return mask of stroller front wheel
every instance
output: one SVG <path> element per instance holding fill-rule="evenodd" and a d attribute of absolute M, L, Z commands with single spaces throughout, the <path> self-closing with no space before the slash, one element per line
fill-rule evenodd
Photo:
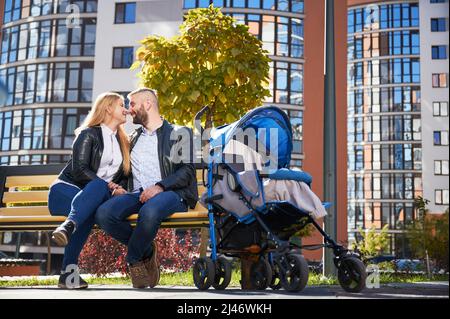
<path fill-rule="evenodd" d="M 304 289 L 308 281 L 309 275 L 309 271 L 308 264 L 306 260 L 303 255 L 297 254 L 290 254 L 286 256 L 286 268 L 280 271 L 280 278 L 282 287 L 286 290 L 290 292 L 298 292 Z"/>
<path fill-rule="evenodd" d="M 232 269 L 231 263 L 225 258 L 224 257 L 220 257 L 216 260 L 215 267 L 215 275 L 213 284 L 212 284 L 214 288 L 218 290 L 222 290 L 226 289 L 230 282 L 231 281 Z"/>
<path fill-rule="evenodd" d="M 364 289 L 367 275 L 364 263 L 358 258 L 354 257 L 347 257 L 342 260 L 339 264 L 338 269 L 338 280 L 341 286 L 345 291 L 355 293 L 359 293 Z"/>
<path fill-rule="evenodd" d="M 194 265 L 193 270 L 193 275 L 194 283 L 197 288 L 201 290 L 207 290 L 214 283 L 215 275 L 215 265 L 211 258 L 203 257 L 198 259 L 197 259 Z"/>

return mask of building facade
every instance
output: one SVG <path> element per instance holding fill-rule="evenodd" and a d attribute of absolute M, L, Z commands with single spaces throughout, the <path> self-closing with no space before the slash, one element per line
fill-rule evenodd
<path fill-rule="evenodd" d="M 436 45 L 448 48 L 448 1 L 423 0 L 417 1 L 367 1 L 349 0 L 348 17 L 348 178 L 348 224 L 349 240 L 354 240 L 358 234 L 358 229 L 381 228 L 388 224 L 390 239 L 390 251 L 400 256 L 408 256 L 408 247 L 404 234 L 405 226 L 415 218 L 414 200 L 420 196 L 431 201 L 431 211 L 442 212 L 448 207 L 448 111 L 448 92 L 446 80 L 448 69 L 448 59 L 446 54 L 437 62 L 431 57 Z M 443 115 L 433 116 L 433 101 L 443 104 Z M 432 35 L 431 27 L 432 23 L 441 23 L 441 32 Z M 441 175 L 436 176 L 433 165 L 433 161 L 440 161 Z M 443 204 L 437 209 L 434 199 L 440 189 L 440 198 Z M 433 88 L 432 81 L 435 77 L 440 88 Z M 439 146 L 432 138 L 439 134 Z"/>
<path fill-rule="evenodd" d="M 449 128 L 448 106 L 449 102 L 448 75 L 449 69 L 449 1 L 420 1 L 420 41 L 421 59 L 427 63 L 421 63 L 421 96 L 422 138 L 422 161 L 423 197 L 429 201 L 428 207 L 431 212 L 441 213 L 449 207 L 449 144 L 448 140 Z"/>
<path fill-rule="evenodd" d="M 24 0 L 6 0 L 1 2 L 1 17 L 0 108 L 0 165 L 11 165 L 59 163 L 67 161 L 74 136 L 74 130 L 86 115 L 91 105 L 92 95 L 95 48 L 97 1 L 82 1 L 48 0 L 44 1 Z"/>

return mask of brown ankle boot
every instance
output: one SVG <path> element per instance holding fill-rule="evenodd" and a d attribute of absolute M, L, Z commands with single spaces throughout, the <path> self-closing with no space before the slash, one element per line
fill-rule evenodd
<path fill-rule="evenodd" d="M 141 289 L 150 286 L 150 277 L 144 262 L 143 263 L 142 261 L 129 266 L 130 276 L 131 278 L 133 287 Z"/>
<path fill-rule="evenodd" d="M 153 248 L 153 252 L 152 257 L 145 260 L 144 261 L 145 266 L 147 270 L 149 277 L 149 284 L 150 288 L 152 288 L 159 284 L 160 276 L 160 272 L 159 263 L 157 257 L 157 246 L 155 242 L 152 243 Z"/>

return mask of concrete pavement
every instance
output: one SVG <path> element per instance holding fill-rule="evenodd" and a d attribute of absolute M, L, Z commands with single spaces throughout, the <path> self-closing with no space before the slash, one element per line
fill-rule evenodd
<path fill-rule="evenodd" d="M 237 288 L 231 288 L 221 291 L 210 289 L 206 291 L 200 291 L 194 287 L 168 286 L 159 286 L 153 289 L 137 290 L 125 285 L 90 285 L 89 289 L 75 291 L 58 289 L 54 286 L 0 288 L 0 299 L 192 299 L 306 299 L 332 299 L 399 298 L 432 298 L 449 299 L 449 282 L 433 282 L 431 283 L 399 284 L 389 284 L 373 289 L 366 289 L 360 294 L 347 293 L 338 286 L 309 286 L 299 293 L 289 293 L 283 290 L 275 291 L 268 289 L 264 291 L 243 291 Z"/>

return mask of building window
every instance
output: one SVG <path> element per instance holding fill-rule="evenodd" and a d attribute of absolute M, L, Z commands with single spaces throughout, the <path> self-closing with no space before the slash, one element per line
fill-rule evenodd
<path fill-rule="evenodd" d="M 216 7 L 246 8 L 259 9 L 272 10 L 285 11 L 289 11 L 297 13 L 303 13 L 304 9 L 304 0 L 283 0 L 279 1 L 271 0 L 228 0 L 183 0 L 183 9 L 190 9 L 200 7 L 205 8 L 212 4 Z"/>
<path fill-rule="evenodd" d="M 56 49 L 56 56 L 94 56 L 95 52 L 95 47 L 96 25 L 95 19 L 83 19 L 79 28 L 68 28 L 65 20 L 59 20 L 57 26 Z"/>
<path fill-rule="evenodd" d="M 73 7 L 76 6 L 80 13 L 81 12 L 97 12 L 97 4 L 98 0 L 57 0 L 58 8 L 58 13 L 74 12 Z"/>
<path fill-rule="evenodd" d="M 434 145 L 437 146 L 447 146 L 449 145 L 448 140 L 448 131 L 434 131 Z"/>
<path fill-rule="evenodd" d="M 438 189 L 440 190 L 435 190 L 435 204 L 438 205 L 448 205 L 449 203 L 449 190 L 444 190 Z"/>
<path fill-rule="evenodd" d="M 134 56 L 134 51 L 133 47 L 116 47 L 114 48 L 113 49 L 113 69 L 121 69 L 126 68 L 124 69 L 130 68 L 133 62 Z"/>
<path fill-rule="evenodd" d="M 92 99 L 93 71 L 93 62 L 71 63 L 56 63 L 55 65 L 53 77 L 52 102 L 90 102 Z"/>
<path fill-rule="evenodd" d="M 435 175 L 441 175 L 448 176 L 449 174 L 449 161 L 447 160 L 435 160 L 434 163 L 434 169 Z"/>
<path fill-rule="evenodd" d="M 448 102 L 434 102 L 433 105 L 433 116 L 438 117 L 447 117 L 448 115 Z"/>
<path fill-rule="evenodd" d="M 129 3 L 116 3 L 115 12 L 115 24 L 122 24 L 135 23 L 136 21 L 136 4 L 135 2 L 131 2 Z"/>
<path fill-rule="evenodd" d="M 444 45 L 439 45 L 437 46 L 432 46 L 432 59 L 446 59 L 447 57 L 447 47 Z"/>
<path fill-rule="evenodd" d="M 447 88 L 448 86 L 447 76 L 449 76 L 445 73 L 440 73 L 438 74 L 432 74 L 432 82 L 433 88 Z"/>
<path fill-rule="evenodd" d="M 130 92 L 128 91 L 119 91 L 115 92 L 121 95 L 122 97 L 123 95 L 124 101 L 124 105 L 127 110 L 129 107 L 129 101 L 128 97 L 127 97 Z"/>
<path fill-rule="evenodd" d="M 14 21 L 19 20 L 21 17 L 21 0 L 6 0 L 5 2 L 3 23 L 5 24 Z"/>
<path fill-rule="evenodd" d="M 446 27 L 446 19 L 444 18 L 432 18 L 431 21 L 431 31 L 434 32 L 445 32 L 447 28 Z"/>

